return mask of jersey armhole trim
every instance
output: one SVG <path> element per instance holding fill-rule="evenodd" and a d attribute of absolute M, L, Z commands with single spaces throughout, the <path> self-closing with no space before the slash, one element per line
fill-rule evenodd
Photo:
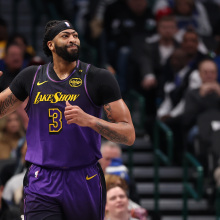
<path fill-rule="evenodd" d="M 26 113 L 30 105 L 30 103 L 32 92 L 36 78 L 37 75 L 41 67 L 41 65 L 40 65 L 37 70 L 34 77 L 32 84 L 31 90 L 29 95 L 29 99 L 27 104 L 25 108 Z"/>

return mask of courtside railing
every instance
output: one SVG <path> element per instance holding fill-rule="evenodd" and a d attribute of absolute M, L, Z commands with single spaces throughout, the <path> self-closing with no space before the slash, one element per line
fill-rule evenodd
<path fill-rule="evenodd" d="M 173 156 L 173 133 L 169 127 L 161 121 L 157 119 L 155 122 L 154 133 L 154 211 L 156 215 L 159 214 L 159 170 L 160 162 L 161 162 L 166 165 L 170 165 L 172 164 Z M 160 149 L 161 133 L 165 134 L 166 139 L 166 143 L 167 150 L 166 154 Z"/>
<path fill-rule="evenodd" d="M 131 113 L 131 115 L 136 132 L 137 134 L 137 132 L 145 129 L 146 117 L 146 109 L 145 100 L 143 96 L 136 91 L 134 90 L 130 90 L 127 95 L 125 99 L 127 105 Z M 130 176 L 133 176 L 133 147 L 129 147 L 128 150 L 128 155 L 129 159 L 128 163 L 129 173 Z"/>
<path fill-rule="evenodd" d="M 220 187 L 217 188 L 216 197 L 215 209 L 216 211 L 216 220 L 220 220 Z"/>
<path fill-rule="evenodd" d="M 140 130 L 145 128 L 146 118 L 146 108 L 145 99 L 141 94 L 134 90 L 130 90 L 127 95 L 126 98 L 126 102 L 131 113 L 131 114 L 135 128 L 135 129 Z M 138 116 L 139 117 L 135 117 L 135 115 L 133 115 L 137 113 L 138 113 Z M 136 111 L 138 110 L 138 112 Z"/>
<path fill-rule="evenodd" d="M 193 155 L 187 152 L 184 154 L 183 167 L 184 171 L 183 182 L 183 210 L 182 217 L 183 215 L 183 220 L 187 220 L 188 214 L 188 198 L 191 197 L 197 201 L 198 201 L 202 198 L 203 194 L 203 185 L 204 173 L 202 165 L 197 161 Z M 196 171 L 196 184 L 194 188 L 192 185 L 189 181 L 190 176 L 189 173 L 190 169 L 192 169 L 193 167 Z"/>

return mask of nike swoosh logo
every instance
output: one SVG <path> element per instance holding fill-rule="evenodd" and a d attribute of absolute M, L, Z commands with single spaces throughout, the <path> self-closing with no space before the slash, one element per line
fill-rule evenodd
<path fill-rule="evenodd" d="M 45 81 L 43 82 L 37 82 L 37 86 L 39 86 L 49 81 Z"/>
<path fill-rule="evenodd" d="M 95 177 L 97 174 L 94 175 L 90 177 L 89 178 L 87 174 L 86 179 L 87 180 L 89 180 Z"/>

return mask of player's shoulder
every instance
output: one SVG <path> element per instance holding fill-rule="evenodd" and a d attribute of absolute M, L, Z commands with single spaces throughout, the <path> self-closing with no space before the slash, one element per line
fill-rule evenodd
<path fill-rule="evenodd" d="M 106 69 L 99 67 L 96 66 L 92 64 L 90 64 L 80 61 L 80 67 L 78 68 L 86 69 L 87 74 L 91 76 L 91 75 L 96 76 L 101 76 L 99 77 L 106 76 L 112 76 L 112 74 Z"/>
<path fill-rule="evenodd" d="M 22 75 L 30 74 L 34 74 L 37 70 L 39 66 L 35 65 L 30 65 L 32 66 L 29 66 L 25 68 L 22 70 L 21 71 L 19 74 Z"/>
<path fill-rule="evenodd" d="M 33 76 L 34 76 L 37 71 L 44 66 L 45 66 L 44 68 L 45 68 L 47 67 L 44 65 L 32 65 L 30 66 L 29 66 L 20 71 L 19 75 L 18 73 L 19 77 L 28 77 L 28 79 L 30 75 L 30 77 Z"/>
<path fill-rule="evenodd" d="M 32 65 L 27 67 L 23 70 L 26 71 L 32 71 L 37 70 L 39 66 L 37 65 Z"/>
<path fill-rule="evenodd" d="M 90 72 L 95 72 L 93 73 L 97 74 L 112 75 L 109 71 L 103 68 L 100 68 L 93 65 L 91 65 L 90 70 Z"/>
<path fill-rule="evenodd" d="M 24 69 L 22 70 L 25 71 L 31 71 L 35 72 L 39 69 L 43 68 L 47 68 L 48 64 L 45 64 L 41 65 L 31 65 L 27 67 Z"/>

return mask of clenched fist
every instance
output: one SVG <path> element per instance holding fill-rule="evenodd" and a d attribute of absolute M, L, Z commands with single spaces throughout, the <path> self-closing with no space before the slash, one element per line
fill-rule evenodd
<path fill-rule="evenodd" d="M 76 105 L 71 105 L 67 100 L 64 114 L 65 118 L 67 122 L 67 124 L 71 124 L 74 123 L 80 126 L 85 127 L 90 127 L 92 123 L 92 120 L 94 117 L 84 112 L 80 107 Z"/>

